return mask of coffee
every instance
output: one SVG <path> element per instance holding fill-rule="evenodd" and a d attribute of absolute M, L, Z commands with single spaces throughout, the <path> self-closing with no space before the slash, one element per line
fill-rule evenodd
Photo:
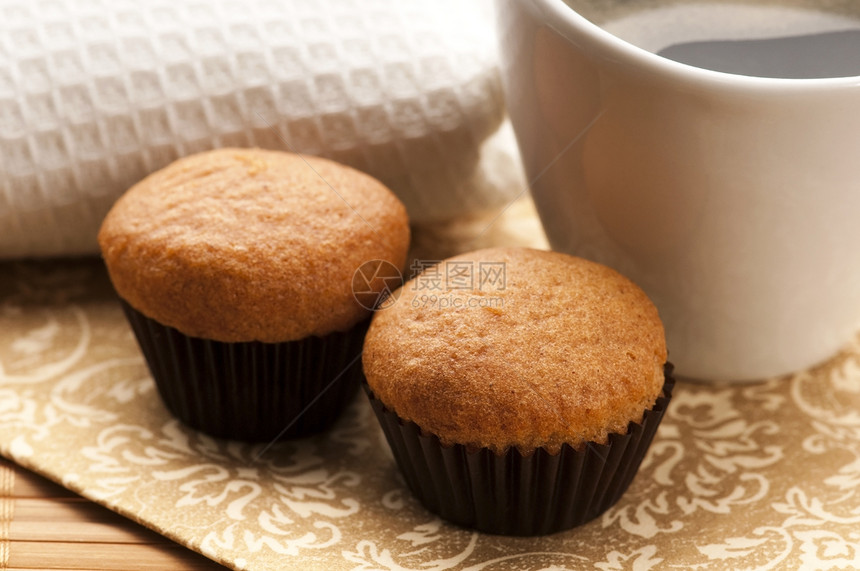
<path fill-rule="evenodd" d="M 860 75 L 860 4 L 854 1 L 764 0 L 742 3 L 713 0 L 697 1 L 687 0 L 568 0 L 568 4 L 585 17 L 614 35 L 632 44 L 670 59 L 695 66 L 729 73 L 764 77 L 795 78 L 844 77 Z"/>

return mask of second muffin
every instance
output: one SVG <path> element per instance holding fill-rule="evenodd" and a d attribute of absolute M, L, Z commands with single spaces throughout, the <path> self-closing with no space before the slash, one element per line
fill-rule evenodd
<path fill-rule="evenodd" d="M 427 507 L 454 522 L 492 533 L 531 535 L 561 530 L 591 519 L 616 502 L 632 480 L 668 403 L 673 382 L 667 373 L 665 335 L 656 309 L 639 287 L 608 267 L 559 253 L 522 249 L 487 249 L 454 257 L 426 270 L 396 292 L 397 301 L 374 316 L 364 344 L 363 365 L 372 402 L 407 483 Z"/>
<path fill-rule="evenodd" d="M 357 361 L 369 312 L 356 301 L 351 289 L 354 272 L 365 262 L 382 259 L 402 268 L 409 242 L 408 221 L 402 203 L 385 187 L 370 176 L 324 159 L 256 149 L 220 149 L 183 158 L 137 183 L 113 207 L 100 227 L 99 242 L 111 280 L 122 301 L 166 406 L 187 424 L 216 436 L 265 441 L 283 433 L 295 436 L 323 429 L 335 419 L 357 387 Z"/>

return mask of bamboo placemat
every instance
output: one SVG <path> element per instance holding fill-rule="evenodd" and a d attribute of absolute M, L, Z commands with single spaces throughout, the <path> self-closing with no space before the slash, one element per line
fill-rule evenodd
<path fill-rule="evenodd" d="M 85 569 L 96 570 L 213 571 L 224 567 L 156 533 L 6 460 L 0 458 L 0 569 L 17 570 L 50 570 Z"/>
<path fill-rule="evenodd" d="M 10 528 L 14 515 L 14 495 L 15 475 L 13 465 L 7 461 L 0 459 L 0 569 L 5 569 L 8 567 L 10 551 Z"/>

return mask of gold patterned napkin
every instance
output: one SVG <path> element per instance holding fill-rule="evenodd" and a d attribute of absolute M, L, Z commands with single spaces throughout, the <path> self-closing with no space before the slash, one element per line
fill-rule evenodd
<path fill-rule="evenodd" d="M 444 523 L 423 508 L 406 489 L 363 393 L 335 426 L 325 435 L 267 446 L 216 440 L 183 427 L 164 409 L 98 259 L 0 264 L 0 454 L 222 563 L 236 569 L 481 570 L 512 569 L 541 570 L 594 569 L 860 568 L 860 337 L 821 366 L 786 377 L 743 386 L 709 386 L 681 382 L 645 462 L 626 495 L 603 516 L 579 528 L 545 537 L 515 538 L 479 534 Z M 458 244 L 417 232 L 416 246 L 445 255 Z M 495 230 L 468 244 L 500 241 Z"/>

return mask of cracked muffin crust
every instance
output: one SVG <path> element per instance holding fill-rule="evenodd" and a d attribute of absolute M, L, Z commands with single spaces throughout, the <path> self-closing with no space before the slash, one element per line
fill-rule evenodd
<path fill-rule="evenodd" d="M 664 331 L 655 306 L 638 286 L 607 266 L 559 253 L 517 248 L 491 248 L 445 259 L 440 265 L 471 264 L 474 278 L 472 288 L 441 280 L 435 302 L 430 304 L 427 289 L 420 286 L 421 274 L 396 291 L 397 301 L 375 314 L 364 342 L 363 367 L 368 385 L 379 400 L 402 419 L 416 423 L 424 432 L 436 435 L 443 445 L 462 444 L 472 448 L 489 448 L 500 454 L 514 446 L 526 455 L 539 446 L 554 454 L 565 443 L 578 449 L 588 442 L 605 443 L 610 433 L 625 433 L 629 422 L 638 422 L 661 394 L 667 355 Z M 504 267 L 504 284 L 492 287 L 477 278 L 483 263 Z M 431 270 L 445 277 L 445 267 Z"/>
<path fill-rule="evenodd" d="M 384 185 L 366 174 L 325 159 L 277 151 L 227 148 L 187 156 L 143 179 L 120 198 L 104 220 L 98 239 L 112 281 L 119 295 L 142 314 L 190 336 L 228 342 L 284 342 L 346 330 L 368 316 L 368 311 L 356 302 L 351 292 L 352 275 L 367 260 L 383 259 L 403 268 L 409 241 L 408 221 L 403 205 Z"/>

